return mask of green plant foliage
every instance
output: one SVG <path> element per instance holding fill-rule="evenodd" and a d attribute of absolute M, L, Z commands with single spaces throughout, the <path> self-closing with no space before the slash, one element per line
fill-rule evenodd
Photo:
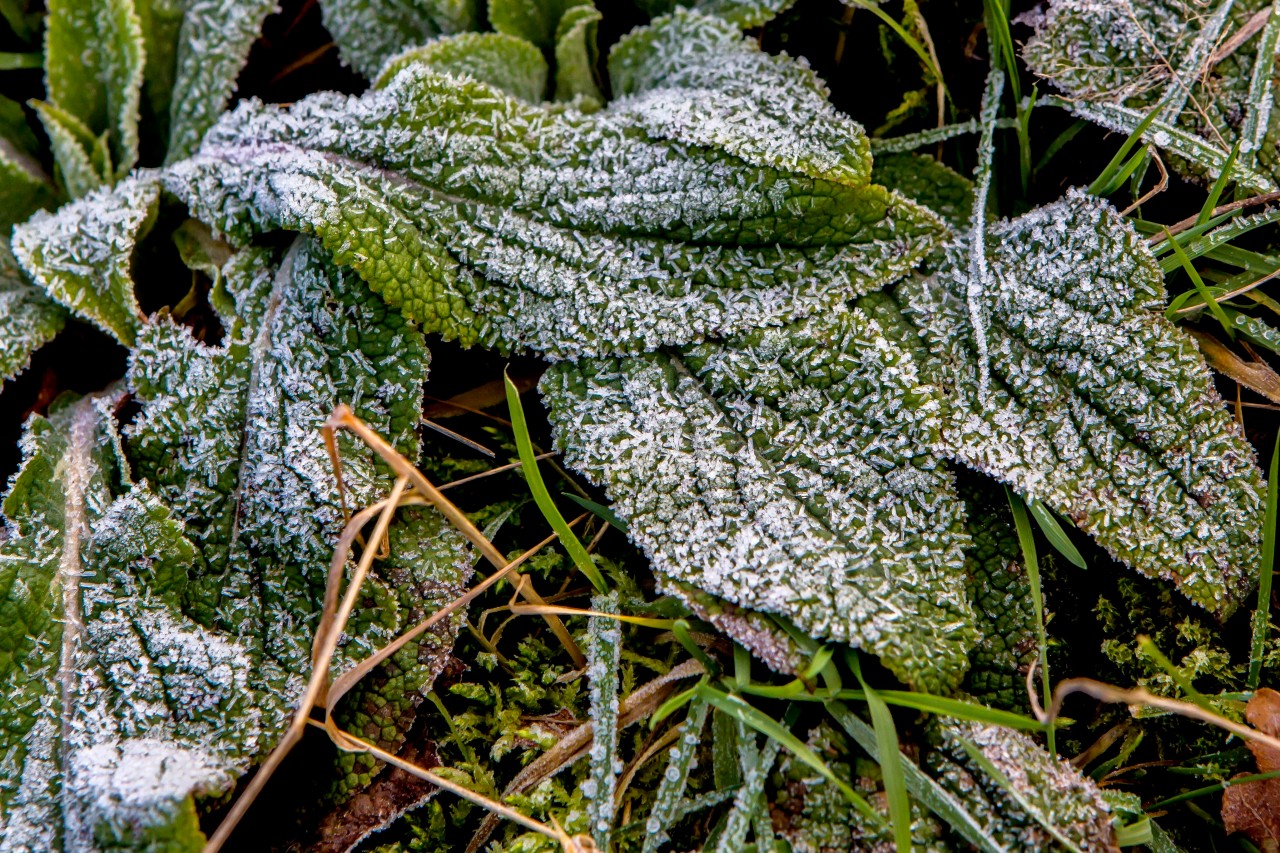
<path fill-rule="evenodd" d="M 936 373 L 925 372 L 946 389 L 954 413 L 943 432 L 944 453 L 1007 482 L 1026 497 L 1037 499 L 1094 537 L 1115 556 L 1145 574 L 1176 581 L 1181 592 L 1212 612 L 1228 615 L 1249 591 L 1259 546 L 1258 519 L 1264 489 L 1253 451 L 1221 404 L 1192 339 L 1163 318 L 1164 283 L 1143 241 L 1106 205 L 1074 191 L 1060 201 L 990 229 L 987 260 L 990 276 L 982 289 L 990 343 L 991 395 L 981 399 L 976 349 L 969 333 L 956 334 L 970 324 L 965 299 L 970 272 L 963 257 L 933 276 L 908 279 L 895 293 L 927 343 Z"/>
<path fill-rule="evenodd" d="M 419 46 L 433 38 L 473 30 L 480 16 L 479 0 L 327 0 L 322 6 L 325 25 L 337 44 L 343 60 L 369 79 L 375 79 L 385 61 L 404 50 Z"/>
<path fill-rule="evenodd" d="M 1260 0 L 1191 5 L 1173 0 L 1142 0 L 1121 4 L 1095 0 L 1056 0 L 1030 19 L 1036 31 L 1023 50 L 1028 65 L 1071 96 L 1078 114 L 1125 133 L 1133 129 L 1132 117 L 1158 107 L 1158 120 L 1143 136 L 1160 148 L 1168 147 L 1190 171 L 1212 181 L 1221 171 L 1222 157 L 1239 141 L 1242 158 L 1237 175 L 1258 190 L 1274 189 L 1252 171 L 1255 161 L 1273 185 L 1280 160 L 1277 151 L 1278 118 L 1274 110 L 1274 56 L 1280 32 L 1280 15 Z M 1237 43 L 1231 36 L 1243 34 L 1245 26 L 1256 34 Z M 1190 140 L 1178 140 L 1178 130 L 1185 132 Z"/>
<path fill-rule="evenodd" d="M 7 246 L 0 243 L 0 382 L 9 380 L 26 369 L 32 354 L 41 346 L 53 338 L 65 326 L 66 312 L 41 291 L 26 280 Z"/>
<path fill-rule="evenodd" d="M 971 607 L 963 595 L 963 512 L 950 478 L 926 449 L 939 441 L 941 408 L 931 388 L 920 383 L 911 355 L 890 343 L 877 324 L 858 311 L 839 311 L 832 316 L 689 349 L 680 356 L 666 354 L 556 366 L 543 380 L 542 389 L 567 460 L 609 490 L 616 510 L 661 574 L 695 585 L 743 607 L 786 615 L 808 634 L 854 644 L 876 654 L 903 680 L 924 688 L 948 689 L 961 679 L 976 635 Z"/>
<path fill-rule="evenodd" d="M 387 60 L 377 81 L 379 87 L 388 85 L 408 66 L 418 63 L 439 71 L 468 76 L 492 86 L 515 98 L 530 103 L 540 103 L 546 90 L 549 71 L 546 60 L 537 48 L 525 40 L 500 33 L 466 33 L 453 36 L 440 37 L 422 46 L 408 49 Z"/>
<path fill-rule="evenodd" d="M 319 95 L 287 111 L 249 103 L 212 130 L 199 155 L 165 173 L 165 186 L 188 202 L 194 213 L 240 240 L 280 227 L 317 234 L 342 265 L 350 265 L 406 317 L 450 338 L 508 349 L 530 348 L 558 357 L 641 350 L 798 317 L 875 287 L 909 267 L 937 235 L 937 220 L 922 208 L 869 183 L 869 156 L 860 129 L 831 110 L 808 73 L 760 53 L 734 36 L 718 48 L 778 82 L 738 95 L 743 85 L 712 70 L 689 72 L 642 33 L 615 49 L 615 87 L 634 94 L 591 116 L 517 103 L 483 84 L 410 67 L 384 88 L 356 100 Z M 809 109 L 791 110 L 787 144 L 779 145 L 769 105 L 790 91 Z M 675 96 L 692 111 L 686 122 L 666 119 Z M 497 124 L 510 144 L 501 149 L 481 143 Z M 694 81 L 701 83 L 702 98 L 681 87 Z M 531 172 L 541 176 L 535 188 L 521 180 Z M 689 123 L 702 113 L 708 124 Z"/>

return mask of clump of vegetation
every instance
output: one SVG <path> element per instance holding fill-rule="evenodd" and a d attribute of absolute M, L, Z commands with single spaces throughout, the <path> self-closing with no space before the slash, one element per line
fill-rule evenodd
<path fill-rule="evenodd" d="M 0 850 L 651 851 L 1270 849 L 1277 843 L 1280 643 L 1271 625 L 1277 499 L 1280 306 L 1268 293 L 1280 265 L 1280 115 L 1274 109 L 1280 10 L 1259 0 L 948 4 L 939 0 L 645 0 L 598 9 L 590 0 L 328 0 L 306 3 L 53 0 L 5 5 L 0 108 L 0 410 L 11 433 L 0 563 Z"/>

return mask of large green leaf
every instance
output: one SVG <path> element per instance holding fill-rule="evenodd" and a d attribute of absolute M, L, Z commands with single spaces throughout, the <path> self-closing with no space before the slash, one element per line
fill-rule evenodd
<path fill-rule="evenodd" d="M 539 103 L 545 95 L 549 70 L 544 54 L 528 41 L 501 33 L 464 33 L 435 39 L 424 45 L 403 51 L 384 63 L 376 85 L 387 85 L 410 64 L 421 63 L 436 70 L 457 75 L 466 75 L 491 85 L 516 98 L 532 103 Z"/>
<path fill-rule="evenodd" d="M 629 94 L 597 114 L 520 103 L 483 84 L 412 65 L 382 89 L 356 99 L 318 94 L 287 111 L 254 103 L 243 106 L 213 129 L 198 155 L 167 172 L 165 183 L 201 217 L 241 242 L 259 232 L 283 227 L 317 234 L 339 263 L 354 267 L 384 298 L 426 329 L 469 343 L 536 349 L 555 357 L 638 351 L 795 319 L 879 286 L 910 268 L 939 235 L 940 222 L 924 209 L 869 182 L 870 158 L 862 129 L 832 110 L 809 72 L 764 54 L 716 21 L 682 14 L 623 43 L 614 85 Z M 684 55 L 670 53 L 666 45 L 690 24 L 721 39 Z M 753 76 L 750 85 L 718 67 Z M 782 113 L 782 94 L 791 96 L 790 113 Z"/>
<path fill-rule="evenodd" d="M 1249 591 L 1258 557 L 1263 484 L 1250 444 L 1225 409 L 1193 340 L 1163 318 L 1165 295 L 1160 269 L 1143 241 L 1109 205 L 1074 190 L 1062 200 L 990 228 L 987 253 L 988 276 L 978 290 L 988 329 L 991 392 L 985 399 L 980 392 L 978 358 L 967 307 L 968 251 L 962 248 L 937 274 L 910 279 L 897 288 L 896 297 L 927 343 L 932 378 L 944 389 L 953 412 L 943 433 L 942 452 L 1006 482 L 1026 497 L 1037 499 L 1090 534 L 1112 554 L 1146 575 L 1173 580 L 1188 597 L 1221 616 L 1230 612 Z M 904 339 L 922 355 L 921 343 Z"/>
<path fill-rule="evenodd" d="M 911 354 L 887 340 L 879 326 L 858 310 L 838 309 L 828 316 L 687 349 L 626 359 L 603 359 L 553 366 L 541 384 L 565 459 L 609 492 L 633 539 L 647 552 L 660 576 L 692 584 L 744 607 L 786 615 L 808 634 L 850 643 L 876 653 L 898 677 L 923 689 L 948 690 L 963 676 L 976 634 L 964 587 L 963 511 L 949 476 L 929 450 L 939 439 L 942 411 L 933 389 L 921 383 Z"/>
<path fill-rule="evenodd" d="M 338 46 L 343 62 L 350 65 L 367 78 L 375 79 L 384 62 L 401 51 L 418 46 L 438 36 L 465 32 L 475 28 L 480 18 L 479 0 L 324 0 L 321 4 L 325 26 Z"/>
<path fill-rule="evenodd" d="M 144 485 L 128 485 L 110 419 L 119 394 L 83 400 L 30 423 L 24 445 L 26 460 L 3 505 L 8 527 L 0 545 L 0 738 L 0 835 L 7 850 L 90 850 L 111 847 L 197 851 L 203 841 L 190 795 L 225 792 L 255 753 L 271 743 L 257 716 L 261 696 L 250 651 L 242 643 L 199 626 L 181 612 L 188 571 L 200 563 L 199 552 L 183 537 L 181 525 Z"/>
<path fill-rule="evenodd" d="M 1078 853 L 1118 849 L 1107 806 L 1098 787 L 1064 759 L 1049 754 L 1026 733 L 980 723 L 942 719 L 932 728 L 938 747 L 929 753 L 926 761 L 932 774 L 963 803 L 964 808 L 982 824 L 984 833 L 994 838 L 1003 849 L 1011 851 L 1074 851 Z"/>

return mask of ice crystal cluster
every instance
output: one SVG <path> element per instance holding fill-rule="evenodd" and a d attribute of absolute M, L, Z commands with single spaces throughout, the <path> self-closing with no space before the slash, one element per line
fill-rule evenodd
<path fill-rule="evenodd" d="M 1247 596 L 1259 552 L 1262 477 L 1191 339 L 1165 320 L 1160 266 L 1120 213 L 1078 190 L 1010 221 L 987 221 L 989 170 L 974 183 L 919 154 L 873 155 L 864 129 L 837 111 L 804 61 L 764 53 L 739 28 L 763 22 L 786 3 L 649 3 L 664 15 L 619 40 L 597 80 L 595 6 L 556 0 L 321 0 L 343 59 L 374 83 L 363 95 L 314 94 L 286 107 L 249 100 L 223 112 L 270 2 L 49 0 L 45 101 L 36 106 L 57 168 L 51 179 L 0 102 L 0 376 L 14 376 L 72 314 L 112 334 L 130 353 L 124 384 L 28 421 L 22 469 L 7 490 L 0 560 L 0 849 L 193 848 L 201 843 L 195 797 L 220 796 L 277 740 L 306 671 L 343 507 L 318 427 L 340 402 L 416 461 L 429 335 L 554 361 L 539 385 L 566 461 L 604 489 L 665 590 L 780 669 L 794 668 L 799 640 L 848 644 L 873 655 L 912 689 L 969 692 L 1005 707 L 1033 614 L 1007 525 L 969 522 L 954 465 L 974 467 L 1056 512 L 1142 574 L 1172 582 L 1195 604 L 1224 617 Z M 1246 186 L 1272 181 L 1268 75 L 1230 72 L 1248 88 L 1219 92 L 1208 117 L 1194 109 L 1208 55 L 1220 70 L 1276 43 L 1276 14 L 1255 3 L 1226 4 L 1187 23 L 1183 3 L 1137 2 L 1127 18 L 1103 3 L 1055 0 L 1041 16 L 1027 56 L 1093 114 L 1133 123 L 1158 103 L 1166 114 L 1150 128 L 1196 171 L 1223 165 L 1237 139 Z M 934 776 L 969 798 L 1007 849 L 1041 849 L 1046 825 L 1084 850 L 1112 841 L 1097 791 L 1026 738 L 970 725 L 940 735 Z M 456 595 L 471 577 L 465 541 L 431 509 L 402 510 L 334 663 L 341 671 Z M 342 725 L 387 749 L 398 749 L 460 626 L 455 619 L 387 660 L 337 711 Z M 610 733 L 592 746 L 588 819 L 597 842 L 609 843 L 619 771 L 620 626 L 596 615 L 587 632 L 589 704 Z M 200 340 L 178 305 L 146 316 L 136 293 L 145 248 L 171 237 L 185 266 L 207 276 L 221 338 Z M 370 452 L 340 437 L 347 500 L 358 507 L 385 495 L 392 477 Z M 773 740 L 755 749 L 724 843 L 742 842 L 779 750 Z M 359 791 L 379 769 L 366 757 L 344 757 L 333 784 L 335 798 Z M 1265 45 L 1214 56 L 1215 34 L 1244 15 Z M 981 162 L 988 163 L 1000 78 L 992 76 Z M 675 814 L 685 782 L 670 779 L 654 814 Z M 698 742 L 683 737 L 671 756 L 688 770 Z"/>

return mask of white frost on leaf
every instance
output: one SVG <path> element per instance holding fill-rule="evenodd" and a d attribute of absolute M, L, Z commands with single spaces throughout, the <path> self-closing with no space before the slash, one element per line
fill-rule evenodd
<path fill-rule="evenodd" d="M 767 56 L 704 19 L 688 17 L 653 28 L 650 55 L 643 36 L 633 36 L 625 53 L 634 94 L 597 113 L 521 103 L 482 83 L 411 65 L 384 87 L 355 99 L 317 94 L 287 110 L 246 103 L 212 129 L 198 155 L 166 172 L 166 186 L 186 201 L 194 214 L 242 242 L 263 231 L 285 228 L 316 234 L 340 264 L 352 266 L 382 297 L 424 328 L 461 341 L 540 351 L 555 359 L 641 351 L 792 321 L 873 289 L 910 269 L 942 233 L 942 223 L 928 211 L 869 182 L 870 158 L 862 128 L 835 113 L 810 73 Z M 677 58 L 664 49 L 664 26 L 686 25 L 693 20 L 716 50 Z M 759 85 L 730 84 L 709 59 L 763 75 Z M 774 89 L 780 85 L 796 102 L 787 113 Z"/>
<path fill-rule="evenodd" d="M 566 461 L 606 488 L 632 537 L 649 555 L 659 576 L 685 582 L 746 608 L 785 615 L 811 635 L 854 644 L 878 655 L 901 679 L 925 689 L 948 689 L 962 677 L 975 633 L 963 586 L 963 511 L 949 477 L 930 453 L 941 428 L 942 411 L 933 390 L 920 382 L 912 356 L 887 340 L 876 323 L 860 312 L 841 309 L 826 317 L 691 348 L 679 355 L 662 353 L 627 359 L 588 360 L 551 369 L 540 384 Z"/>
<path fill-rule="evenodd" d="M 895 291 L 910 319 L 920 330 L 931 353 L 930 377 L 947 392 L 952 410 L 943 434 L 942 452 L 1008 483 L 1024 497 L 1038 499 L 1091 535 L 1115 557 L 1147 575 L 1175 581 L 1184 594 L 1220 616 L 1229 613 L 1249 593 L 1257 563 L 1263 483 L 1250 445 L 1225 409 L 1192 338 L 1165 320 L 1163 278 L 1145 243 L 1111 207 L 1077 190 L 1060 201 L 991 227 L 987 260 L 995 287 L 984 288 L 984 308 L 989 318 L 991 396 L 978 398 L 978 358 L 966 306 L 966 247 L 956 247 L 943 269 L 932 277 L 908 280 Z"/>

